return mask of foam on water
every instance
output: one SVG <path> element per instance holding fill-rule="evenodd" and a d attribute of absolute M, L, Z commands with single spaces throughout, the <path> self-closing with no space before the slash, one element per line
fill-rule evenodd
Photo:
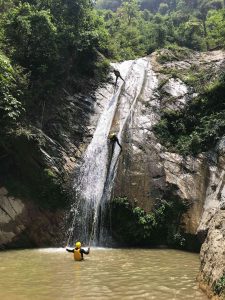
<path fill-rule="evenodd" d="M 52 253 L 65 252 L 65 248 L 40 248 L 42 249 L 35 250 L 35 251 L 47 253 Z"/>

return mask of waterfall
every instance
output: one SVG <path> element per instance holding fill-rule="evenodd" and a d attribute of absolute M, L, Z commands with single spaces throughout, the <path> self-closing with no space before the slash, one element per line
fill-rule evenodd
<path fill-rule="evenodd" d="M 76 238 L 85 243 L 91 241 L 96 245 L 105 245 L 107 242 L 107 235 L 101 223 L 104 217 L 104 213 L 106 205 L 110 198 L 117 167 L 120 155 L 120 149 L 118 145 L 115 146 L 113 153 L 110 154 L 110 145 L 108 138 L 110 132 L 116 132 L 118 139 L 122 141 L 124 128 L 132 115 L 136 102 L 142 91 L 146 76 L 146 72 L 149 62 L 147 58 L 142 58 L 134 61 L 130 61 L 122 63 L 119 68 L 122 76 L 126 81 L 121 83 L 115 94 L 110 96 L 103 112 L 99 119 L 93 138 L 86 151 L 76 172 L 74 188 L 76 202 L 73 204 L 70 212 L 72 223 L 69 230 L 69 242 L 73 242 Z"/>

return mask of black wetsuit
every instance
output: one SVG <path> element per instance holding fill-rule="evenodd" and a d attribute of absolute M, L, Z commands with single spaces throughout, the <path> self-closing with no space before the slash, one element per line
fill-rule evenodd
<path fill-rule="evenodd" d="M 116 79 L 115 86 L 117 83 L 118 78 L 122 79 L 124 82 L 124 80 L 121 76 L 119 71 L 118 70 L 114 70 L 114 73 L 116 77 Z"/>
<path fill-rule="evenodd" d="M 82 248 L 80 248 L 80 252 L 80 253 L 82 257 L 83 260 L 83 254 L 89 254 L 89 248 L 87 251 Z M 66 248 L 66 251 L 73 253 L 74 253 L 74 250 L 78 250 L 79 248 L 75 248 L 71 249 Z"/>
<path fill-rule="evenodd" d="M 114 136 L 110 138 L 110 140 L 113 144 L 113 150 L 114 152 L 114 147 L 115 143 L 117 143 L 121 149 L 122 151 L 122 147 L 121 144 L 120 144 L 118 139 L 116 135 L 114 135 Z"/>

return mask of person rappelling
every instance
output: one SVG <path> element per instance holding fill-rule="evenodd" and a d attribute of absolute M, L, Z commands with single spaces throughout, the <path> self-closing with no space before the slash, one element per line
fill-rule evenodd
<path fill-rule="evenodd" d="M 125 82 L 120 73 L 119 70 L 115 69 L 113 71 L 116 77 L 115 87 L 117 84 L 118 78 L 119 78 Z"/>
<path fill-rule="evenodd" d="M 84 260 L 83 254 L 84 254 L 88 255 L 90 252 L 90 247 L 88 247 L 88 250 L 85 250 L 85 249 L 81 247 L 81 242 L 77 242 L 76 241 L 75 246 L 74 248 L 67 247 L 69 246 L 66 247 L 66 251 L 73 253 L 74 253 L 74 260 L 76 261 L 80 261 Z"/>
<path fill-rule="evenodd" d="M 121 150 L 122 152 L 122 147 L 120 143 L 116 134 L 117 133 L 111 133 L 109 136 L 110 143 L 112 144 L 112 154 L 113 154 L 115 146 L 116 142 L 117 143 Z"/>

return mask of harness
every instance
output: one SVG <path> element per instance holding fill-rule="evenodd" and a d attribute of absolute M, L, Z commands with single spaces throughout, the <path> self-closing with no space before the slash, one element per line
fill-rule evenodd
<path fill-rule="evenodd" d="M 74 260 L 79 261 L 83 260 L 83 258 L 81 254 L 80 249 L 74 249 Z"/>

